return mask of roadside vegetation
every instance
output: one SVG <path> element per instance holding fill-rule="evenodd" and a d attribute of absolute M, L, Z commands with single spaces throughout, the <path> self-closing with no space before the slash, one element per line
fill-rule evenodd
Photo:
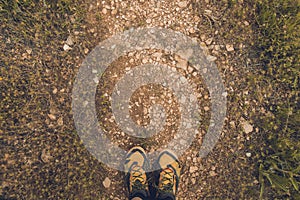
<path fill-rule="evenodd" d="M 258 168 L 259 172 L 260 192 L 260 197 L 262 200 L 267 193 L 271 193 L 273 198 L 281 199 L 285 198 L 300 199 L 299 191 L 300 181 L 300 145 L 299 136 L 300 130 L 299 89 L 300 65 L 299 61 L 300 49 L 300 2 L 297 0 L 256 0 L 255 5 L 255 17 L 256 23 L 254 28 L 256 33 L 257 40 L 254 46 L 260 65 L 255 81 L 257 84 L 266 89 L 265 91 L 258 91 L 258 95 L 265 94 L 260 97 L 268 114 L 264 116 L 259 117 L 257 121 L 263 130 L 266 144 L 262 147 L 260 161 Z"/>

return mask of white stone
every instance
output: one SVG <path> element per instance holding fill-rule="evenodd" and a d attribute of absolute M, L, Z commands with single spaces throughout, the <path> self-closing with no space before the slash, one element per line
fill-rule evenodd
<path fill-rule="evenodd" d="M 210 38 L 205 41 L 206 45 L 210 45 L 212 43 L 213 39 L 214 38 Z"/>
<path fill-rule="evenodd" d="M 176 62 L 178 62 L 177 65 L 179 67 L 183 69 L 183 70 L 187 70 L 188 62 L 187 61 L 183 59 L 180 59 Z"/>
<path fill-rule="evenodd" d="M 111 184 L 111 181 L 107 176 L 103 182 L 103 185 L 105 188 L 109 188 Z"/>
<path fill-rule="evenodd" d="M 152 20 L 149 18 L 146 20 L 147 25 L 148 24 L 150 24 Z"/>
<path fill-rule="evenodd" d="M 187 81 L 185 77 L 181 76 L 180 79 L 181 82 L 184 83 Z"/>
<path fill-rule="evenodd" d="M 56 89 L 58 88 L 54 88 L 53 92 L 52 90 L 53 94 L 56 94 L 58 90 Z"/>
<path fill-rule="evenodd" d="M 72 36 L 68 36 L 67 41 L 66 39 L 66 44 L 70 46 L 72 46 L 74 44 Z"/>
<path fill-rule="evenodd" d="M 48 117 L 52 120 L 56 120 L 56 116 L 52 114 L 48 114 Z"/>
<path fill-rule="evenodd" d="M 217 58 L 217 57 L 209 55 L 207 57 L 208 61 L 212 62 L 218 59 Z"/>
<path fill-rule="evenodd" d="M 247 26 L 249 26 L 249 22 L 248 21 L 244 21 L 244 24 Z"/>
<path fill-rule="evenodd" d="M 222 95 L 223 97 L 227 97 L 228 95 L 228 93 L 227 92 L 223 92 Z"/>
<path fill-rule="evenodd" d="M 189 31 L 191 34 L 195 33 L 195 29 L 193 27 L 189 29 Z"/>
<path fill-rule="evenodd" d="M 107 14 L 107 9 L 105 8 L 103 8 L 102 11 L 103 14 Z"/>
<path fill-rule="evenodd" d="M 66 51 L 73 49 L 69 46 L 70 45 L 64 44 L 63 48 L 65 52 Z"/>
<path fill-rule="evenodd" d="M 196 183 L 196 179 L 194 178 L 191 179 L 192 184 L 195 184 Z"/>
<path fill-rule="evenodd" d="M 242 123 L 242 126 L 246 134 L 247 133 L 251 133 L 253 130 L 253 126 L 249 123 L 246 121 Z"/>
<path fill-rule="evenodd" d="M 187 1 L 182 1 L 178 3 L 178 6 L 181 8 L 185 8 L 187 5 Z"/>
<path fill-rule="evenodd" d="M 148 62 L 146 58 L 144 58 L 143 60 L 142 58 L 142 63 L 145 64 Z"/>
<path fill-rule="evenodd" d="M 189 172 L 192 173 L 196 172 L 198 169 L 198 167 L 196 166 L 191 166 Z"/>
<path fill-rule="evenodd" d="M 29 54 L 33 53 L 32 52 L 32 49 L 28 49 L 25 51 Z"/>
<path fill-rule="evenodd" d="M 225 46 L 227 51 L 229 52 L 234 51 L 234 49 L 233 45 L 229 44 L 228 44 Z"/>
<path fill-rule="evenodd" d="M 116 15 L 117 14 L 117 10 L 115 9 L 111 11 L 112 16 L 113 15 Z"/>
<path fill-rule="evenodd" d="M 99 82 L 98 76 L 97 78 L 96 76 L 93 80 L 94 82 L 98 84 Z"/>

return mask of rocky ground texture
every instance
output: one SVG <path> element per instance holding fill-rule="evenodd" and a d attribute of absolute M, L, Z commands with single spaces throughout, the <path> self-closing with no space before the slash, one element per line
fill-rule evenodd
<path fill-rule="evenodd" d="M 180 158 L 183 168 L 177 199 L 258 199 L 260 193 L 257 169 L 258 152 L 262 143 L 262 132 L 255 122 L 253 117 L 259 113 L 267 116 L 271 114 L 262 107 L 264 93 L 255 83 L 255 72 L 257 68 L 251 47 L 254 44 L 252 6 L 242 0 L 235 1 L 193 0 L 188 1 L 176 0 L 138 0 L 132 1 L 118 0 L 95 1 L 27 2 L 23 4 L 0 1 L 3 21 L 0 26 L 1 38 L 0 76 L 1 90 L 0 164 L 1 168 L 0 199 L 126 199 L 127 192 L 124 186 L 123 173 L 108 167 L 93 157 L 87 150 L 76 133 L 71 106 L 74 80 L 82 62 L 98 43 L 116 34 L 132 28 L 145 27 L 161 27 L 178 31 L 196 40 L 204 50 L 208 60 L 216 63 L 227 92 L 227 113 L 221 137 L 212 152 L 205 159 L 197 156 L 209 123 L 211 109 L 209 92 L 201 76 L 190 63 L 177 56 L 158 50 L 144 50 L 131 52 L 112 63 L 98 85 L 96 97 L 96 104 L 99 123 L 114 142 L 126 150 L 135 145 L 141 145 L 148 151 L 155 150 L 172 138 L 178 126 L 179 112 L 178 103 L 170 91 L 156 85 L 142 86 L 131 98 L 131 114 L 138 125 L 144 125 L 149 122 L 148 109 L 152 103 L 160 103 L 167 109 L 167 127 L 156 136 L 146 141 L 129 137 L 119 129 L 112 119 L 110 96 L 115 85 L 127 71 L 140 64 L 157 63 L 168 65 L 197 86 L 196 95 L 201 109 L 200 113 L 201 123 L 199 133 L 189 149 Z M 11 11 L 5 12 L 8 7 Z"/>

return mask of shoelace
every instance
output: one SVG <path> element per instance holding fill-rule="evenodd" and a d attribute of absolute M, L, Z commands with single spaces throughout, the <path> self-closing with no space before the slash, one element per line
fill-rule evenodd
<path fill-rule="evenodd" d="M 164 174 L 161 180 L 161 184 L 162 188 L 160 188 L 164 191 L 169 191 L 173 192 L 174 178 L 174 173 L 172 169 L 168 168 L 165 169 L 161 172 L 164 173 Z"/>
<path fill-rule="evenodd" d="M 133 183 L 132 187 L 136 189 L 143 189 L 145 188 L 144 181 L 145 183 L 144 175 L 143 177 L 144 173 L 142 167 L 138 165 L 134 165 L 136 166 L 132 167 L 132 172 L 131 172 L 133 179 Z"/>

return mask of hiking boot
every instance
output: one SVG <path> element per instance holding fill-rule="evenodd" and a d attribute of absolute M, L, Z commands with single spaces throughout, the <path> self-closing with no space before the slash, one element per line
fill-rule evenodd
<path fill-rule="evenodd" d="M 163 150 L 160 154 L 157 161 L 156 162 L 156 166 L 159 170 L 158 169 L 155 173 L 155 178 L 156 198 L 159 200 L 176 200 L 175 196 L 177 192 L 181 171 L 181 167 L 177 157 L 172 151 L 168 150 Z"/>
<path fill-rule="evenodd" d="M 139 147 L 134 147 L 128 152 L 124 165 L 124 169 L 126 174 L 125 177 L 125 183 L 129 192 L 129 199 L 131 199 L 135 197 L 139 197 L 143 199 L 148 198 L 149 198 L 150 195 L 146 172 L 149 171 L 149 161 L 146 156 L 146 154 L 143 148 Z"/>

